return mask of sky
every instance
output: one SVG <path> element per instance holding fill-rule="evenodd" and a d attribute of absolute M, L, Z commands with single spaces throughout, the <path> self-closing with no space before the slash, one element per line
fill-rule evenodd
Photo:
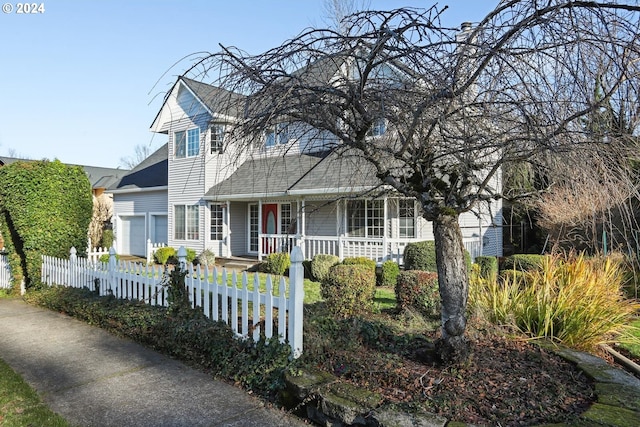
<path fill-rule="evenodd" d="M 0 155 L 34 160 L 57 159 L 65 163 L 113 168 L 124 167 L 123 158 L 135 158 L 135 146 L 149 147 L 151 153 L 166 142 L 167 136 L 150 132 L 149 127 L 161 107 L 163 97 L 180 75 L 204 52 L 217 52 L 220 45 L 234 46 L 254 55 L 277 46 L 301 33 L 307 27 L 327 27 L 326 0 L 38 0 L 39 13 L 17 13 L 20 3 L 4 0 L 0 17 Z M 437 0 L 438 7 L 449 6 L 442 17 L 444 26 L 458 27 L 464 21 L 478 22 L 497 4 L 499 0 Z M 429 8 L 436 0 L 360 0 L 371 9 L 387 10 L 405 6 Z"/>

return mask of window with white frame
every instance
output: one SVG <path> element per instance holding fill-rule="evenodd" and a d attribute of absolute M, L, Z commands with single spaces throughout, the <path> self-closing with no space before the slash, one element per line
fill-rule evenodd
<path fill-rule="evenodd" d="M 257 204 L 250 204 L 249 207 L 249 233 L 250 237 L 249 242 L 249 252 L 257 252 L 259 243 L 258 240 L 259 210 Z"/>
<path fill-rule="evenodd" d="M 174 240 L 199 240 L 199 205 L 174 205 Z"/>
<path fill-rule="evenodd" d="M 399 237 L 404 238 L 416 238 L 416 224 L 415 201 L 412 199 L 400 199 L 398 205 L 399 213 L 398 211 L 399 223 Z"/>
<path fill-rule="evenodd" d="M 367 136 L 372 136 L 374 137 L 383 135 L 386 131 L 387 124 L 386 119 L 382 118 L 378 119 L 376 119 L 373 123 L 370 129 L 367 133 Z"/>
<path fill-rule="evenodd" d="M 380 237 L 384 236 L 384 200 L 351 200 L 347 202 L 347 231 L 349 236 L 356 237 Z"/>
<path fill-rule="evenodd" d="M 215 204 L 211 204 L 210 209 L 211 216 L 210 227 L 210 239 L 219 241 L 223 239 L 224 205 Z"/>
<path fill-rule="evenodd" d="M 223 153 L 224 136 L 225 126 L 222 124 L 213 124 L 210 128 L 210 140 L 211 154 L 218 153 Z"/>
<path fill-rule="evenodd" d="M 195 156 L 199 154 L 200 136 L 199 127 L 185 131 L 178 131 L 174 133 L 174 156 L 177 158 L 182 158 Z"/>
<path fill-rule="evenodd" d="M 265 147 L 272 147 L 278 144 L 286 144 L 289 140 L 289 127 L 287 123 L 280 123 L 269 129 L 265 133 Z"/>
<path fill-rule="evenodd" d="M 280 204 L 281 214 L 281 233 L 290 235 L 297 234 L 296 223 L 292 215 L 292 211 L 291 204 Z"/>

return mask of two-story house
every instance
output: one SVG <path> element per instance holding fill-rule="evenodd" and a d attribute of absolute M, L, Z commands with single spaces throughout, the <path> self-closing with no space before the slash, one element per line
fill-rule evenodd
<path fill-rule="evenodd" d="M 116 216 L 115 225 L 119 252 L 143 255 L 146 239 L 159 242 L 164 235 L 158 228 L 166 225 L 166 244 L 175 247 L 184 246 L 199 252 L 210 248 L 218 257 L 241 256 L 260 257 L 274 251 L 288 250 L 294 245 L 300 245 L 308 259 L 319 253 L 329 253 L 341 256 L 366 256 L 379 261 L 400 255 L 408 242 L 433 239 L 431 224 L 422 218 L 416 201 L 382 190 L 370 166 L 360 158 L 339 156 L 329 152 L 321 142 L 306 140 L 304 132 L 293 124 L 280 124 L 271 129 L 265 129 L 263 141 L 252 141 L 256 149 L 239 151 L 226 137 L 227 127 L 239 112 L 228 109 L 230 105 L 241 105 L 242 96 L 181 76 L 171 89 L 151 126 L 151 131 L 168 135 L 168 144 L 131 172 L 141 177 L 154 178 L 147 168 L 162 159 L 166 162 L 166 177 L 158 170 L 156 179 L 143 184 L 130 177 L 128 187 L 120 183 L 113 188 Z M 502 255 L 501 202 L 492 202 L 492 207 L 480 206 L 474 211 L 463 214 L 460 219 L 465 244 L 473 256 L 483 254 Z M 385 124 L 382 120 L 371 131 L 372 139 L 385 132 Z"/>

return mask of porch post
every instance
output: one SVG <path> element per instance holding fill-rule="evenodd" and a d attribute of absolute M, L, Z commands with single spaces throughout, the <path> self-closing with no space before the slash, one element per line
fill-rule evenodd
<path fill-rule="evenodd" d="M 303 337 L 304 285 L 304 275 L 302 263 L 304 259 L 302 251 L 298 245 L 292 249 L 291 256 L 290 281 L 289 286 L 289 300 L 288 304 L 289 310 L 289 323 L 288 327 L 289 343 L 292 350 L 292 354 L 293 358 L 297 358 L 303 353 Z"/>
<path fill-rule="evenodd" d="M 233 256 L 231 246 L 231 233 L 230 226 L 231 226 L 230 222 L 231 218 L 230 213 L 230 200 L 226 200 L 226 210 L 225 214 L 226 218 L 225 219 L 226 229 L 224 235 L 224 244 L 226 247 L 227 252 L 226 256 L 230 257 Z M 223 227 L 224 230 L 224 224 Z"/>
<path fill-rule="evenodd" d="M 383 201 L 383 222 L 384 226 L 383 235 L 383 242 L 382 261 L 392 258 L 390 256 L 391 250 L 388 246 L 388 238 L 387 234 L 391 227 L 388 227 L 388 197 L 389 196 L 385 195 Z"/>
<path fill-rule="evenodd" d="M 338 252 L 337 254 L 341 262 L 344 258 L 343 247 L 343 239 L 342 239 L 346 229 L 346 224 L 343 223 L 346 217 L 346 213 L 341 214 L 341 210 L 344 209 L 346 211 L 346 201 L 338 200 L 337 204 L 336 215 L 337 218 L 336 223 L 336 233 L 338 237 Z"/>
<path fill-rule="evenodd" d="M 262 261 L 262 241 L 261 234 L 263 233 L 262 226 L 262 201 L 260 198 L 258 201 L 258 234 L 257 238 L 258 250 L 258 261 Z"/>
<path fill-rule="evenodd" d="M 301 198 L 299 201 L 298 218 L 298 234 L 300 238 L 298 244 L 301 249 L 304 258 L 306 256 L 305 249 L 305 241 L 306 219 L 306 206 L 305 199 Z"/>

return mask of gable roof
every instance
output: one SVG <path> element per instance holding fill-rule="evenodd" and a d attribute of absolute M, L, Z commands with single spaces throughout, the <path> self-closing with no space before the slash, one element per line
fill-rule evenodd
<path fill-rule="evenodd" d="M 249 160 L 242 164 L 230 177 L 214 186 L 205 194 L 205 198 L 210 200 L 251 199 L 262 197 L 272 197 L 298 195 L 324 195 L 342 193 L 364 192 L 380 185 L 380 181 L 376 179 L 373 168 L 359 157 L 353 156 L 344 156 L 334 153 L 329 154 L 325 152 L 317 155 L 304 154 L 262 158 Z"/>
<path fill-rule="evenodd" d="M 165 97 L 162 105 L 155 117 L 150 127 L 152 131 L 160 132 L 160 127 L 159 122 L 162 118 L 163 112 L 172 96 L 176 98 L 181 88 L 186 88 L 206 110 L 210 114 L 215 117 L 217 115 L 231 117 L 236 117 L 243 112 L 245 96 L 225 89 L 204 83 L 182 76 L 180 76 L 176 81 Z M 224 106 L 224 110 L 219 109 L 222 104 Z"/>
<path fill-rule="evenodd" d="M 165 144 L 149 156 L 130 171 L 119 180 L 111 185 L 107 190 L 112 193 L 134 191 L 138 191 L 144 189 L 166 188 L 168 185 L 168 143 Z"/>
<path fill-rule="evenodd" d="M 129 171 L 128 169 L 112 168 L 70 164 L 66 164 L 70 166 L 80 166 L 86 173 L 92 188 L 93 189 L 105 189 L 117 181 Z M 24 159 L 4 156 L 0 156 L 0 166 L 6 165 L 20 161 L 28 162 L 37 161 L 32 159 Z"/>

